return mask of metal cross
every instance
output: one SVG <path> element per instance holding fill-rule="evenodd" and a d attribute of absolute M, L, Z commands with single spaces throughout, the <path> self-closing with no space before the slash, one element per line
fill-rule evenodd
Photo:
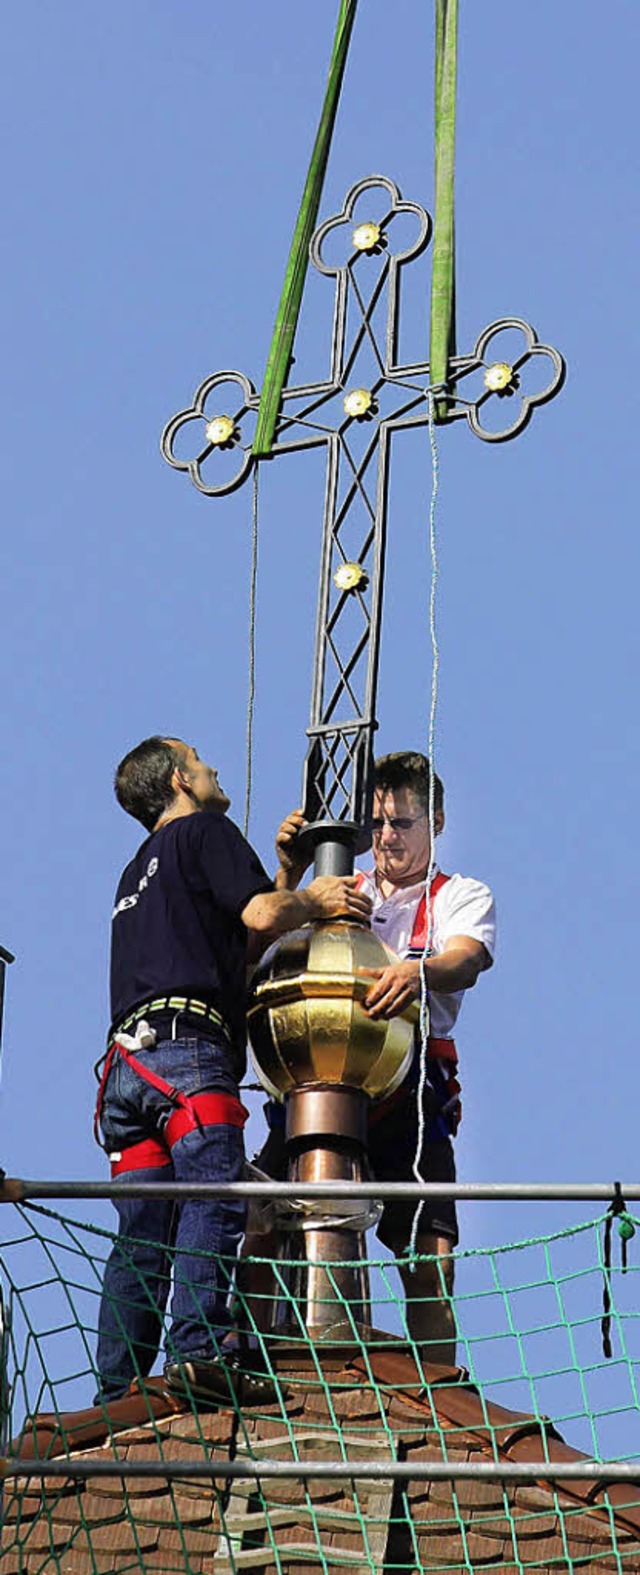
<path fill-rule="evenodd" d="M 391 434 L 398 430 L 427 425 L 434 417 L 434 393 L 447 422 L 465 417 L 474 434 L 490 443 L 508 440 L 525 428 L 536 406 L 550 400 L 561 388 L 566 369 L 559 351 L 539 343 L 532 327 L 521 319 L 502 319 L 484 329 L 470 354 L 452 359 L 448 384 L 429 389 L 429 362 L 398 363 L 401 270 L 427 248 L 432 221 L 423 206 L 402 200 L 398 187 L 387 177 L 371 176 L 351 187 L 341 212 L 321 224 L 311 241 L 310 256 L 320 273 L 336 281 L 328 379 L 285 389 L 272 450 L 273 455 L 323 445 L 327 452 L 323 534 L 312 699 L 304 777 L 304 806 L 318 872 L 341 872 L 352 868 L 354 854 L 370 844 L 366 829 L 371 809 L 373 741 L 381 619 Z M 206 379 L 196 392 L 192 406 L 171 418 L 162 435 L 161 450 L 169 465 L 188 472 L 195 486 L 208 496 L 221 496 L 239 487 L 256 462 L 252 452 L 252 429 L 261 398 L 245 374 L 223 370 Z M 489 358 L 493 340 L 515 330 L 524 337 L 522 351 L 509 361 Z M 525 368 L 550 363 L 550 376 L 542 388 L 524 391 Z M 182 457 L 175 449 L 195 423 L 199 431 L 196 457 Z M 504 402 L 517 404 L 513 420 L 504 426 Z M 221 402 L 225 384 L 234 397 L 227 414 Z M 461 396 L 458 386 L 468 378 L 468 399 Z M 407 226 L 415 233 L 407 246 Z"/>

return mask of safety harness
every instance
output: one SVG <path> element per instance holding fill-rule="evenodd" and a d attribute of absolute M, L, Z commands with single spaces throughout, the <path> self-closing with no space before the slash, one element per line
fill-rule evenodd
<path fill-rule="evenodd" d="M 237 1097 L 222 1091 L 208 1091 L 187 1095 L 154 1072 L 137 1058 L 133 1050 L 155 1045 L 155 1034 L 139 1015 L 146 1010 L 142 1008 L 131 1018 L 126 1020 L 129 1027 L 136 1021 L 139 1029 L 147 1028 L 146 1039 L 132 1038 L 122 1026 L 110 1037 L 100 1076 L 94 1119 L 94 1136 L 100 1147 L 105 1148 L 101 1133 L 101 1116 L 106 1085 L 116 1055 L 122 1057 L 132 1071 L 169 1100 L 174 1108 L 159 1136 L 146 1138 L 117 1153 L 109 1154 L 112 1179 L 125 1172 L 148 1168 L 157 1168 L 171 1164 L 171 1152 L 177 1142 L 189 1132 L 210 1125 L 228 1125 L 244 1128 L 249 1113 Z M 216 1012 L 219 1025 L 224 1026 Z M 213 1018 L 213 1009 L 209 1009 L 209 1015 Z"/>
<path fill-rule="evenodd" d="M 427 1136 L 432 1139 L 456 1134 L 461 1118 L 460 1084 L 457 1078 L 458 1062 L 456 1046 L 453 1039 L 429 1035 L 427 1043 L 427 1083 L 435 1096 L 436 1112 L 427 1121 Z M 415 1055 L 408 1075 L 394 1094 L 372 1107 L 369 1116 L 369 1125 L 375 1125 L 417 1089 L 419 1074 L 419 1059 Z M 428 940 L 429 924 L 429 910 L 426 889 L 418 903 L 406 958 L 417 960 L 421 958 Z M 438 893 L 451 877 L 438 871 L 430 883 L 429 904 L 433 902 Z M 360 872 L 357 877 L 359 889 L 366 884 L 366 877 Z M 434 955 L 431 945 L 427 955 Z"/>
<path fill-rule="evenodd" d="M 420 900 L 416 912 L 408 952 L 408 957 L 420 957 L 427 945 L 429 925 L 429 917 L 427 903 L 427 894 L 425 890 Z M 431 906 L 442 887 L 447 884 L 451 877 L 438 871 L 431 881 L 429 897 Z M 430 946 L 429 955 L 433 954 Z"/>

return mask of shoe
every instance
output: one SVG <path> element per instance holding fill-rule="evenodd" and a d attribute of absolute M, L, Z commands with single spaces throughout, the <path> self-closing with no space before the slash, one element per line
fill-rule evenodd
<path fill-rule="evenodd" d="M 219 1356 L 168 1362 L 164 1370 L 164 1382 L 168 1391 L 204 1406 L 230 1406 L 247 1407 L 272 1404 L 277 1397 L 275 1384 L 265 1373 L 243 1369 L 238 1354 L 234 1353 L 224 1360 Z"/>

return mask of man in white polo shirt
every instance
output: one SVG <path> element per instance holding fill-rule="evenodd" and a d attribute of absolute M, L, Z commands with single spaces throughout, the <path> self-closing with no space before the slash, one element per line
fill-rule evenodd
<path fill-rule="evenodd" d="M 460 1118 L 457 1058 L 453 1032 L 464 994 L 493 962 L 495 943 L 495 910 L 491 892 L 485 884 L 457 873 L 446 877 L 431 860 L 429 811 L 430 765 L 424 754 L 400 751 L 376 761 L 372 832 L 374 867 L 359 879 L 373 903 L 372 927 L 402 959 L 377 974 L 364 1004 L 372 1017 L 389 1019 L 421 996 L 421 957 L 427 948 L 425 967 L 430 1021 L 423 1106 L 423 1142 L 419 1151 L 418 1091 L 420 1080 L 420 1046 L 417 1034 L 413 1063 L 402 1085 L 392 1097 L 371 1108 L 368 1145 L 369 1161 L 376 1180 L 413 1181 L 415 1160 L 424 1181 L 453 1182 L 456 1175 L 452 1140 Z M 443 1363 L 455 1362 L 455 1324 L 452 1311 L 453 1263 L 450 1254 L 459 1237 L 454 1199 L 440 1199 L 422 1204 L 416 1241 L 416 1253 L 433 1258 L 410 1271 L 406 1263 L 415 1209 L 411 1202 L 386 1205 L 377 1231 L 380 1238 L 396 1255 L 407 1298 L 407 1327 L 428 1360 Z M 303 873 L 295 861 L 295 835 L 304 822 L 299 811 L 283 822 L 276 845 L 284 877 L 294 886 Z M 443 785 L 434 773 L 434 829 L 436 836 L 444 827 Z M 273 1173 L 275 1131 L 271 1133 L 268 1170 Z"/>

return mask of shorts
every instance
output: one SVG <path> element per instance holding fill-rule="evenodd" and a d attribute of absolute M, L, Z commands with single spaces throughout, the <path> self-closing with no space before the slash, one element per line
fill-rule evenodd
<path fill-rule="evenodd" d="M 374 1179 L 390 1182 L 415 1182 L 414 1166 L 418 1136 L 417 1114 L 414 1101 L 408 1097 L 400 1102 L 386 1115 L 370 1127 L 368 1150 L 369 1165 Z M 417 1203 L 410 1200 L 386 1202 L 377 1230 L 378 1238 L 400 1257 L 409 1249 Z M 421 1206 L 417 1238 L 430 1234 L 447 1238 L 453 1247 L 459 1242 L 456 1207 L 454 1198 L 440 1197 L 425 1200 Z M 419 1163 L 420 1175 L 425 1182 L 442 1183 L 456 1181 L 455 1157 L 451 1138 L 438 1138 L 423 1142 Z"/>
<path fill-rule="evenodd" d="M 389 1111 L 370 1124 L 368 1144 L 369 1169 L 373 1179 L 392 1182 L 415 1182 L 413 1169 L 418 1138 L 417 1104 L 414 1089 L 409 1089 L 404 1097 L 394 1099 Z M 376 1233 L 381 1242 L 399 1256 L 408 1251 L 417 1204 L 411 1200 L 386 1203 Z M 430 1234 L 446 1237 L 454 1247 L 459 1240 L 455 1199 L 443 1197 L 423 1201 L 417 1238 Z M 456 1182 L 455 1158 L 451 1138 L 439 1138 L 423 1142 L 419 1166 L 424 1182 Z M 255 1158 L 255 1164 L 274 1180 L 284 1179 L 285 1142 L 283 1126 L 274 1124 L 261 1151 Z"/>

